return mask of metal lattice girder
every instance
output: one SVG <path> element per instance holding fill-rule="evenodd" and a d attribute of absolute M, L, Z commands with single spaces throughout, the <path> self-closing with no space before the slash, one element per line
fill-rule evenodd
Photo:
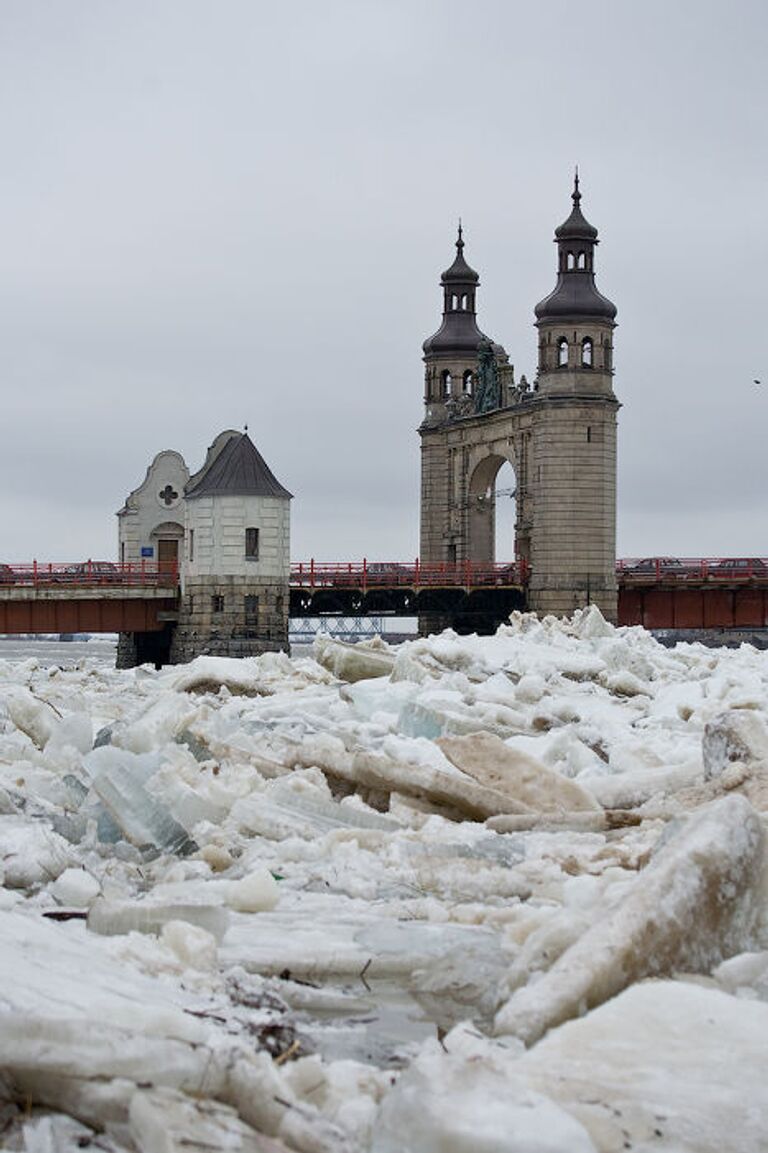
<path fill-rule="evenodd" d="M 361 617 L 330 616 L 311 618 L 292 618 L 289 622 L 289 639 L 295 642 L 303 640 L 310 641 L 317 635 L 324 633 L 334 638 L 352 641 L 369 638 L 382 634 L 384 630 L 383 617 L 379 616 Z"/>

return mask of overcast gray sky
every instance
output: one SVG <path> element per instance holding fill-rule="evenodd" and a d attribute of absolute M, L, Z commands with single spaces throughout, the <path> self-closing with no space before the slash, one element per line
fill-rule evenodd
<path fill-rule="evenodd" d="M 0 561 L 69 560 L 115 555 L 115 512 L 159 449 L 176 448 L 194 470 L 217 431 L 245 423 L 278 478 L 293 492 L 293 558 L 408 558 L 418 552 L 419 424 L 422 413 L 421 343 L 440 323 L 439 273 L 451 262 L 457 216 L 464 218 L 467 258 L 480 273 L 479 322 L 509 353 L 518 374 L 535 369 L 534 304 L 555 285 L 553 230 L 568 214 L 573 165 L 581 167 L 584 214 L 599 228 L 598 287 L 619 306 L 615 387 L 620 400 L 619 552 L 623 555 L 768 555 L 766 502 L 768 189 L 766 114 L 768 5 L 762 0 L 549 1 L 453 0 L 0 0 L 0 503 Z"/>

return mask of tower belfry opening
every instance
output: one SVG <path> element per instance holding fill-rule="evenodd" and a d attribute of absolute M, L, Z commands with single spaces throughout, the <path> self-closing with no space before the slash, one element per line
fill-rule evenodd
<path fill-rule="evenodd" d="M 443 313 L 440 329 L 424 342 L 425 412 L 422 424 L 421 559 L 424 563 L 490 562 L 511 555 L 529 570 L 528 606 L 535 611 L 562 614 L 595 602 L 609 620 L 616 618 L 617 596 L 615 573 L 616 420 L 619 404 L 613 392 L 613 334 L 617 309 L 595 286 L 595 260 L 598 232 L 583 216 L 578 174 L 574 182 L 571 213 L 555 231 L 557 258 L 555 289 L 535 307 L 538 348 L 537 372 L 532 386 L 522 375 L 518 382 L 504 347 L 481 332 L 477 318 L 478 273 L 465 261 L 463 228 L 459 228 L 454 261 L 442 275 Z M 499 513 L 506 499 L 513 507 L 511 528 L 503 528 Z"/>

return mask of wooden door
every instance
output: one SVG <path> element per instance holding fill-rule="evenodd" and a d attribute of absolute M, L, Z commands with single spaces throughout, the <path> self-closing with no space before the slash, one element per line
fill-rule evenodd
<path fill-rule="evenodd" d="M 174 539 L 160 539 L 158 542 L 158 568 L 160 572 L 172 572 L 176 571 L 178 563 L 178 540 Z"/>

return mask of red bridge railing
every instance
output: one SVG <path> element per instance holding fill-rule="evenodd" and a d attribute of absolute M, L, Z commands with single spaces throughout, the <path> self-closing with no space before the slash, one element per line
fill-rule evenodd
<path fill-rule="evenodd" d="M 455 565 L 414 562 L 373 562 L 365 560 L 358 562 L 318 562 L 313 560 L 291 564 L 291 587 L 315 589 L 348 587 L 365 590 L 378 588 L 458 586 L 465 587 L 521 586 L 528 582 L 531 572 L 530 564 L 524 561 L 508 564 L 483 564 L 475 562 L 463 562 Z M 712 557 L 704 558 L 646 557 L 619 559 L 616 564 L 616 573 L 622 583 L 652 584 L 674 582 L 705 583 L 759 581 L 768 582 L 768 558 L 734 558 Z"/>
<path fill-rule="evenodd" d="M 34 562 L 27 564 L 0 564 L 0 585 L 65 586 L 96 586 L 101 587 L 118 585 L 131 586 L 152 585 L 173 587 L 178 584 L 178 567 L 173 563 L 146 561 L 124 563 L 89 560 L 70 564 Z"/>
<path fill-rule="evenodd" d="M 292 563 L 290 581 L 292 587 L 313 589 L 342 588 L 368 589 L 402 587 L 441 587 L 450 586 L 473 587 L 485 586 L 490 587 L 519 586 L 527 580 L 527 567 L 525 562 L 498 564 L 466 562 L 455 565 L 415 562 L 370 562 L 364 559 L 360 562 L 342 562 L 330 563 L 313 561 Z"/>
<path fill-rule="evenodd" d="M 319 562 L 312 560 L 291 564 L 290 581 L 292 587 L 312 589 L 335 588 L 373 589 L 441 587 L 518 587 L 527 583 L 531 572 L 530 565 L 524 560 L 513 563 L 492 563 L 463 562 L 456 564 L 421 563 L 418 559 L 412 562 Z M 27 564 L 0 564 L 0 585 L 147 586 L 176 587 L 179 581 L 178 566 L 169 562 L 143 561 L 122 563 L 89 560 L 70 564 L 33 561 Z M 738 558 L 702 558 L 647 557 L 619 559 L 615 570 L 622 584 L 748 582 L 768 582 L 768 557 Z"/>
<path fill-rule="evenodd" d="M 751 558 L 701 558 L 647 557 L 643 558 L 627 558 L 617 561 L 617 576 L 627 583 L 686 582 L 732 582 L 761 580 L 768 581 L 768 558 L 755 557 Z"/>

